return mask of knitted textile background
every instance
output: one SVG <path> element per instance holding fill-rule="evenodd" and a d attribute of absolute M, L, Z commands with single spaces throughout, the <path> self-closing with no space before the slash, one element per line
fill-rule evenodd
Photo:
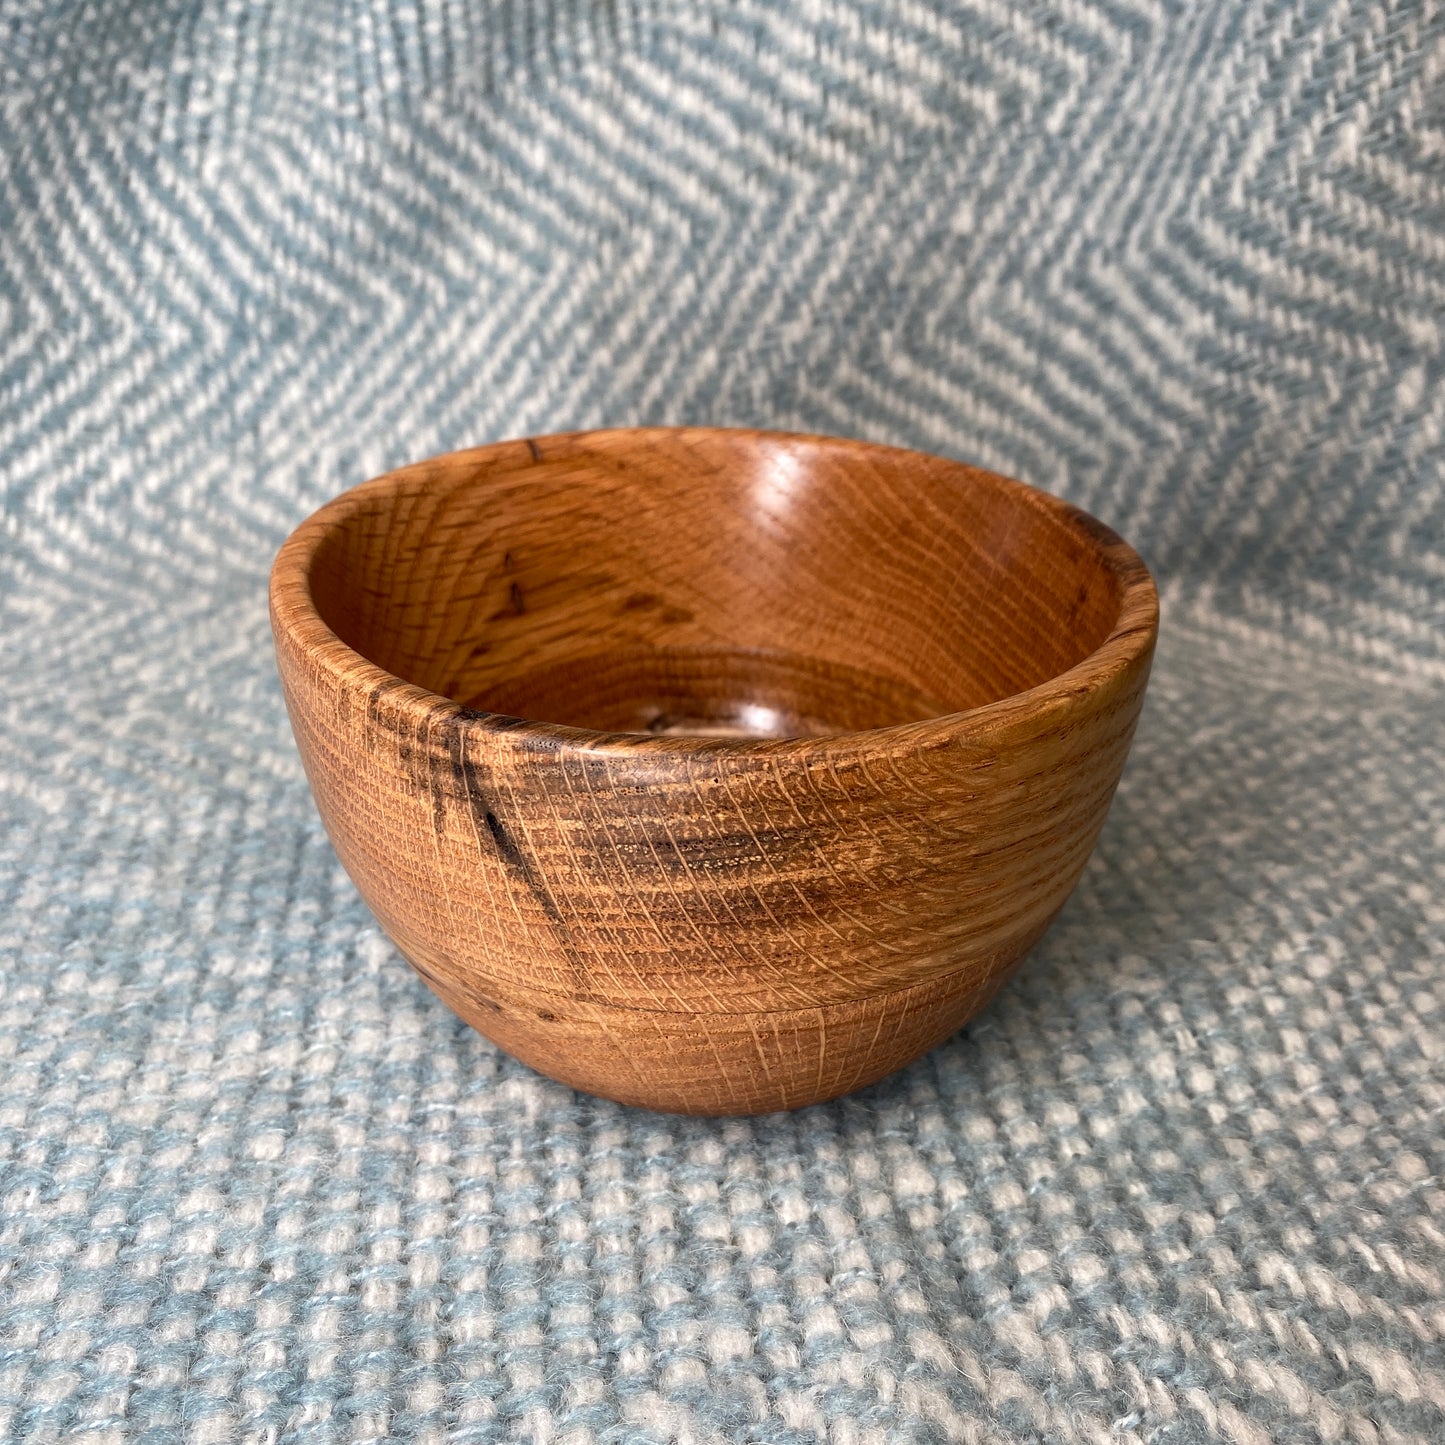
<path fill-rule="evenodd" d="M 843 0 L 488 0 L 0 0 L 0 1274 L 0 1438 L 17 1440 L 710 1442 L 1445 1440 L 1445 8 L 1436 0 L 1063 0 L 872 4 Z M 631 421 L 753 424 L 861 435 L 963 456 L 1068 495 L 1123 531 L 1156 567 L 1165 603 L 1161 650 L 1130 770 L 1077 895 L 1011 987 L 978 1023 L 900 1075 L 837 1104 L 757 1120 L 684 1121 L 584 1098 L 530 1073 L 453 1019 L 379 934 L 324 838 L 293 749 L 270 658 L 264 579 L 281 537 L 323 498 L 394 463 L 502 436 Z"/>

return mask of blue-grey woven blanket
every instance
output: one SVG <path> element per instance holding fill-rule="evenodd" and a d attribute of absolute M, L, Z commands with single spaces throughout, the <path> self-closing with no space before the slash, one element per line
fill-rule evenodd
<path fill-rule="evenodd" d="M 1439 0 L 656 0 L 0 0 L 0 1440 L 39 1441 L 870 1445 L 1006 1441 L 1445 1441 L 1445 9 Z M 849 1099 L 792 1115 L 708 1122 L 645 1114 L 576 1094 L 521 1067 L 452 1017 L 379 933 L 324 837 L 293 748 L 271 661 L 264 580 L 280 539 L 322 499 L 404 460 L 505 436 L 641 421 L 746 424 L 864 436 L 961 456 L 1071 497 L 1123 532 L 1154 566 L 1164 599 L 1162 646 L 1133 758 L 1091 867 L 1053 931 L 982 1019 L 906 1071 Z"/>

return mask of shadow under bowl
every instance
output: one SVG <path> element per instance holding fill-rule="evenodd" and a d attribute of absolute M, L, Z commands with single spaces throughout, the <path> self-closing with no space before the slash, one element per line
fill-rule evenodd
<path fill-rule="evenodd" d="M 358 486 L 313 514 L 282 546 L 271 576 L 271 605 L 279 668 L 296 739 L 322 818 L 348 872 L 389 935 L 445 1003 L 502 1047 L 555 1079 L 626 1103 L 710 1115 L 766 1111 L 829 1099 L 886 1075 L 954 1033 L 991 998 L 1068 897 L 1094 845 L 1122 769 L 1144 693 L 1159 617 L 1154 584 L 1138 556 L 1108 528 L 1053 496 L 952 460 L 860 442 L 774 433 L 690 428 L 611 430 L 502 443 L 424 461 Z"/>

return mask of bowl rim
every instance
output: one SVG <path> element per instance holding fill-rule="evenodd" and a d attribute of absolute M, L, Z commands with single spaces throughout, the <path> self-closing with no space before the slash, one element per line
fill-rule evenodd
<path fill-rule="evenodd" d="M 341 689 L 366 694 L 375 708 L 382 702 L 433 728 L 449 723 L 530 749 L 676 756 L 768 757 L 892 753 L 933 748 L 961 741 L 996 742 L 1022 725 L 1066 722 L 1060 715 L 1083 708 L 1092 695 L 1152 658 L 1159 622 L 1158 591 L 1148 568 L 1129 543 L 1086 511 L 1042 489 L 954 458 L 881 443 L 826 434 L 723 426 L 640 426 L 585 429 L 498 441 L 441 453 L 392 469 L 350 487 L 312 512 L 290 533 L 277 552 L 268 580 L 272 631 L 279 645 L 283 635 Z M 756 443 L 797 443 L 898 457 L 925 456 L 1020 493 L 1051 511 L 1094 549 L 1120 584 L 1120 612 L 1106 637 L 1091 652 L 1064 671 L 1029 688 L 979 706 L 919 720 L 823 735 L 774 738 L 636 734 L 592 729 L 474 709 L 387 671 L 342 640 L 322 618 L 310 592 L 310 568 L 321 542 L 370 497 L 441 466 L 497 459 L 500 471 L 519 470 L 546 460 L 549 445 L 664 435 L 676 439 L 719 435 Z"/>

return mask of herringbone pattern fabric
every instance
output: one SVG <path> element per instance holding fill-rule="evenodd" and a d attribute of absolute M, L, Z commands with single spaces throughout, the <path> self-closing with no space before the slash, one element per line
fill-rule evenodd
<path fill-rule="evenodd" d="M 1441 1440 L 1445 1422 L 1445 8 L 1431 0 L 1177 4 L 551 3 L 0 0 L 0 1171 L 0 1439 L 696 1442 Z M 640 420 L 756 424 L 862 435 L 961 455 L 1069 495 L 1121 529 L 1157 568 L 1165 635 L 1133 762 L 1080 892 L 1019 978 L 977 1025 L 899 1076 L 836 1105 L 758 1121 L 678 1121 L 586 1099 L 536 1077 L 451 1019 L 380 936 L 329 851 L 294 756 L 270 661 L 263 582 L 274 546 L 313 504 L 392 463 L 499 436 Z"/>

